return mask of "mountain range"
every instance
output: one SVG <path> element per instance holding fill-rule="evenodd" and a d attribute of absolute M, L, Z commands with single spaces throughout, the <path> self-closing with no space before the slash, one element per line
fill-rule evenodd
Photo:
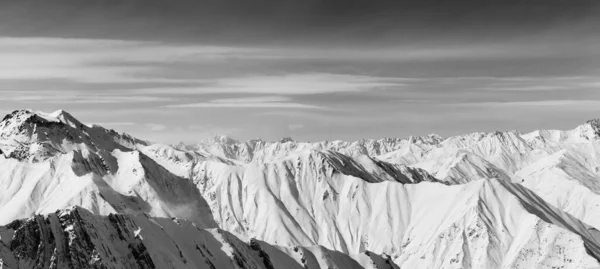
<path fill-rule="evenodd" d="M 600 120 L 591 120 L 570 130 L 507 131 L 469 134 L 444 138 L 437 135 L 404 138 L 366 139 L 352 142 L 342 141 L 301 142 L 288 138 L 277 141 L 240 141 L 224 136 L 213 137 L 192 145 L 168 145 L 146 141 L 96 125 L 86 125 L 67 112 L 44 113 L 32 110 L 18 110 L 6 115 L 0 123 L 0 226 L 0 256 L 4 268 L 376 268 L 589 268 L 600 266 Z"/>

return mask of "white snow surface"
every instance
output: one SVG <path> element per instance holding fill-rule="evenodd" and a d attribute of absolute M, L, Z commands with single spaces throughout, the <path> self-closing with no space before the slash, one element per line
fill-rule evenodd
<path fill-rule="evenodd" d="M 81 244 L 80 230 L 96 235 L 82 256 L 89 264 L 102 264 L 108 268 L 144 268 L 140 262 L 147 262 L 157 268 L 216 268 L 382 268 L 581 268 L 600 267 L 600 159 L 599 121 L 590 121 L 570 131 L 542 130 L 526 133 L 516 131 L 470 134 L 446 138 L 435 135 L 408 138 L 366 139 L 355 141 L 298 142 L 288 138 L 273 142 L 254 140 L 242 142 L 221 135 L 194 145 L 167 145 L 147 142 L 97 126 L 84 125 L 64 110 L 48 114 L 29 110 L 10 113 L 0 124 L 0 224 L 10 224 L 0 229 L 0 256 L 24 268 L 32 268 L 46 258 L 33 258 L 14 246 L 28 245 L 27 241 L 16 241 L 11 237 L 37 238 L 13 220 L 44 214 L 51 224 L 54 218 L 66 218 L 75 212 L 91 225 L 62 227 L 72 244 Z M 116 218 L 123 220 L 128 239 L 113 239 L 115 230 L 104 232 Z M 106 252 L 105 248 L 130 246 L 134 240 L 136 251 Z M 149 257 L 136 255 L 143 244 Z M 78 263 L 64 262 L 67 269 Z"/>

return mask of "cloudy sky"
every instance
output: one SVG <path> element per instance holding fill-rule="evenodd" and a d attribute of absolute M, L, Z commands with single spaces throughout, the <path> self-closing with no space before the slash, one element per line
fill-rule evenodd
<path fill-rule="evenodd" d="M 224 134 L 240 139 L 261 138 L 272 141 L 288 135 L 299 140 L 320 140 L 395 137 L 433 133 L 448 135 L 477 131 L 552 128 L 571 128 L 588 119 L 600 117 L 600 0 L 417 1 L 355 0 L 71 0 L 2 0 L 0 4 L 0 113 L 7 113 L 15 109 L 28 108 L 49 112 L 63 108 L 84 122 L 101 124 L 146 139 L 165 142 L 193 142 L 211 134 Z"/>

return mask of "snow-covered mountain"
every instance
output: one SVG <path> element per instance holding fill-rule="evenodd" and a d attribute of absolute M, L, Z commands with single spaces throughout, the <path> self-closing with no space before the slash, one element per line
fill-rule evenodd
<path fill-rule="evenodd" d="M 218 156 L 247 163 L 252 162 L 258 163 L 272 161 L 286 156 L 289 152 L 307 150 L 329 150 L 334 151 L 351 156 L 358 156 L 363 155 L 376 156 L 401 149 L 411 146 L 418 148 L 422 146 L 437 144 L 442 141 L 442 137 L 434 134 L 424 137 L 394 138 L 389 138 L 376 140 L 372 139 L 365 139 L 353 142 L 342 141 L 338 140 L 334 141 L 326 141 L 313 143 L 295 141 L 290 138 L 285 138 L 280 141 L 268 142 L 259 139 L 242 142 L 226 136 L 217 136 L 204 140 L 197 144 L 193 145 L 180 144 L 175 146 L 178 149 L 186 151 L 203 151 Z"/>
<path fill-rule="evenodd" d="M 177 217 L 187 219 L 205 227 L 216 227 L 209 208 L 200 193 L 189 180 L 175 175 L 136 149 L 144 146 L 148 143 L 98 126 L 87 126 L 79 122 L 66 112 L 60 111 L 50 114 L 46 114 L 29 110 L 11 112 L 0 124 L 0 148 L 3 153 L 0 157 L 0 184 L 2 191 L 0 198 L 0 224 L 5 224 L 18 218 L 30 217 L 34 214 L 47 213 L 70 206 L 77 205 L 98 214 L 121 213 L 139 214 L 144 213 L 159 217 Z"/>
<path fill-rule="evenodd" d="M 86 126 L 63 110 L 49 114 L 23 109 L 7 115 L 0 123 L 0 222 L 0 256 L 8 268 L 579 268 L 600 267 L 600 159 L 600 121 L 590 121 L 570 131 L 544 130 L 526 133 L 516 131 L 472 134 L 446 138 L 434 135 L 401 139 L 389 138 L 381 140 L 298 142 L 288 138 L 273 142 L 254 140 L 243 142 L 222 136 L 211 138 L 194 145 L 168 145 L 148 142 L 98 126 Z"/>
<path fill-rule="evenodd" d="M 463 185 L 449 186 L 437 183 L 403 184 L 390 181 L 372 183 L 360 178 L 335 172 L 326 168 L 322 174 L 302 164 L 295 169 L 292 162 L 268 163 L 264 169 L 251 168 L 228 174 L 226 169 L 201 166 L 201 170 L 210 171 L 198 180 L 198 186 L 208 198 L 219 226 L 236 234 L 256 237 L 271 243 L 286 245 L 308 245 L 317 244 L 346 253 L 359 253 L 366 250 L 389 254 L 397 264 L 411 268 L 531 268 L 532 264 L 542 263 L 557 266 L 562 265 L 565 258 L 581 255 L 573 266 L 583 265 L 587 256 L 583 241 L 588 240 L 594 249 L 599 242 L 590 232 L 592 228 L 548 204 L 522 186 L 506 181 L 493 179 L 476 181 Z M 559 240 L 566 249 L 582 251 L 578 254 L 570 253 L 563 256 L 552 249 Z M 597 261 L 590 259 L 590 266 L 596 265 Z M 577 223 L 572 227 L 566 223 Z"/>

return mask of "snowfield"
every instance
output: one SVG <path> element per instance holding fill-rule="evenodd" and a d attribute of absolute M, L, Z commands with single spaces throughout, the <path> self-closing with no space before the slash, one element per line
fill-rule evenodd
<path fill-rule="evenodd" d="M 366 139 L 354 142 L 330 141 L 311 143 L 288 139 L 272 142 L 253 140 L 244 142 L 221 136 L 208 139 L 194 145 L 168 145 L 148 142 L 95 125 L 85 125 L 63 110 L 48 114 L 30 110 L 20 110 L 7 115 L 0 123 L 0 189 L 0 256 L 6 268 L 373 268 L 591 268 L 600 266 L 600 121 L 594 120 L 567 131 L 545 130 L 523 133 L 517 131 L 470 134 L 446 138 L 435 135 L 408 138 Z"/>

